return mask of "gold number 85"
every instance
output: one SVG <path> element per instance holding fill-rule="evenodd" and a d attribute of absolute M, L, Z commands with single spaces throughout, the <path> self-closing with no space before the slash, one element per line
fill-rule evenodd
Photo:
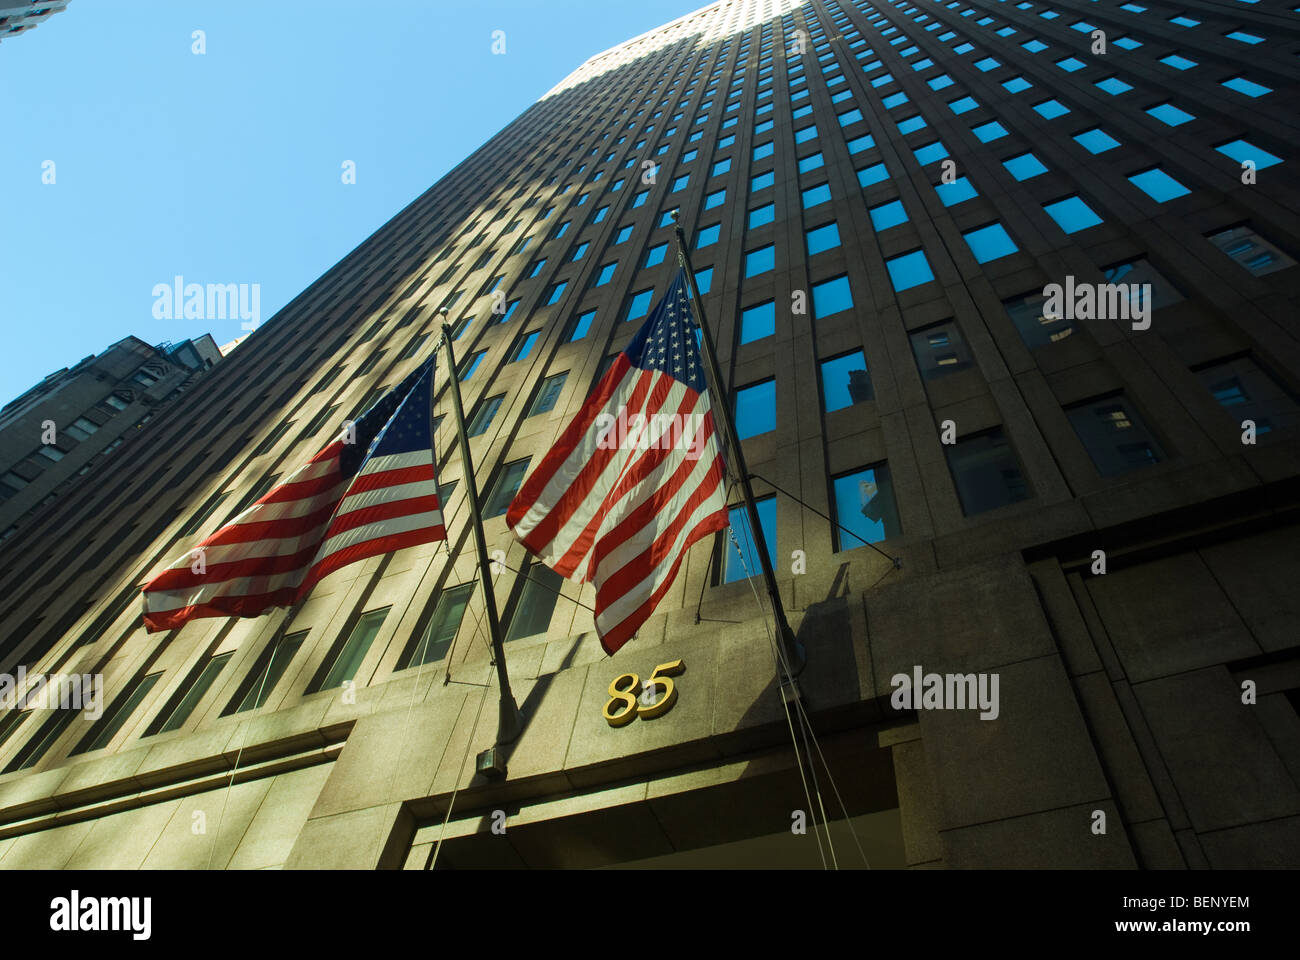
<path fill-rule="evenodd" d="M 653 719 L 667 712 L 674 705 L 678 695 L 677 689 L 671 678 L 684 672 L 685 666 L 681 659 L 658 665 L 646 682 L 646 689 L 658 686 L 663 688 L 663 695 L 650 705 L 639 705 L 637 697 L 643 689 L 637 673 L 627 673 L 615 678 L 608 687 L 610 698 L 603 710 L 604 717 L 611 726 L 620 727 L 629 723 L 638 716 L 645 720 Z"/>

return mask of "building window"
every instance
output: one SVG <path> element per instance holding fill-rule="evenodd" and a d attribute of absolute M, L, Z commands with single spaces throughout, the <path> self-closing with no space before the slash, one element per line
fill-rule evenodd
<path fill-rule="evenodd" d="M 1053 119 L 1071 112 L 1065 106 L 1055 99 L 1049 99 L 1034 105 L 1033 109 L 1046 119 Z"/>
<path fill-rule="evenodd" d="M 1000 223 L 993 223 L 964 233 L 963 236 L 977 262 L 982 264 L 1016 253 L 1019 249 Z"/>
<path fill-rule="evenodd" d="M 820 362 L 824 412 L 829 412 L 871 400 L 873 396 L 872 386 L 863 350 L 856 350 Z"/>
<path fill-rule="evenodd" d="M 936 194 L 946 207 L 953 206 L 978 196 L 977 192 L 967 177 L 961 176 L 950 182 L 937 184 L 934 187 Z"/>
<path fill-rule="evenodd" d="M 1147 108 L 1144 112 L 1170 126 L 1177 126 L 1195 119 L 1193 115 L 1175 106 L 1171 103 L 1167 102 Z"/>
<path fill-rule="evenodd" d="M 721 543 L 725 559 L 723 569 L 723 583 L 730 583 L 760 574 L 762 568 L 749 520 L 747 509 L 744 505 L 730 508 L 729 513 L 730 525 L 744 558 L 743 564 L 727 532 L 723 530 Z M 776 501 L 774 495 L 755 499 L 755 506 L 759 516 L 760 528 L 769 553 L 777 552 L 777 532 Z"/>
<path fill-rule="evenodd" d="M 486 352 L 485 350 L 481 350 L 474 353 L 467 359 L 462 360 L 460 365 L 462 370 L 460 378 L 462 382 L 467 381 L 471 378 Z"/>
<path fill-rule="evenodd" d="M 1048 172 L 1046 167 L 1031 151 L 1003 160 L 1003 167 L 1018 181 L 1024 181 Z"/>
<path fill-rule="evenodd" d="M 665 257 L 668 244 L 664 243 L 653 246 L 647 250 L 645 260 L 643 266 L 648 267 L 656 265 L 663 262 Z"/>
<path fill-rule="evenodd" d="M 933 280 L 934 276 L 923 251 L 919 249 L 887 260 L 886 264 L 895 292 L 902 292 Z"/>
<path fill-rule="evenodd" d="M 821 184 L 802 191 L 801 197 L 803 209 L 808 209 L 826 202 L 829 202 L 831 198 L 831 192 L 828 184 Z"/>
<path fill-rule="evenodd" d="M 857 171 L 858 182 L 861 187 L 865 188 L 888 179 L 889 175 L 884 162 L 868 166 Z"/>
<path fill-rule="evenodd" d="M 748 210 L 747 228 L 752 229 L 774 221 L 774 204 L 770 203 Z"/>
<path fill-rule="evenodd" d="M 743 309 L 741 313 L 741 323 L 740 340 L 742 344 L 752 342 L 773 335 L 775 331 L 775 306 L 774 301 L 771 300 Z"/>
<path fill-rule="evenodd" d="M 398 670 L 442 660 L 446 655 L 458 631 L 475 584 L 472 582 L 441 590 L 432 616 L 419 642 L 404 660 L 397 666 Z"/>
<path fill-rule="evenodd" d="M 715 224 L 700 228 L 697 236 L 696 247 L 697 250 L 710 246 L 717 242 L 720 235 L 720 224 Z"/>
<path fill-rule="evenodd" d="M 1074 332 L 1073 322 L 1062 317 L 1046 316 L 1043 309 L 1046 299 L 1041 292 L 1030 292 L 1004 302 L 1004 306 L 1027 348 L 1033 349 L 1063 340 Z"/>
<path fill-rule="evenodd" d="M 983 143 L 988 143 L 1008 135 L 1007 131 L 999 121 L 991 121 L 972 128 L 974 135 Z"/>
<path fill-rule="evenodd" d="M 770 379 L 737 390 L 735 402 L 735 427 L 740 440 L 776 430 L 776 403 L 775 380 Z"/>
<path fill-rule="evenodd" d="M 1154 200 L 1160 203 L 1188 194 L 1192 192 L 1182 184 L 1159 168 L 1158 167 L 1130 175 L 1127 179 Z"/>
<path fill-rule="evenodd" d="M 775 247 L 772 243 L 750 251 L 746 251 L 743 276 L 747 278 L 762 274 L 773 270 L 775 266 Z"/>
<path fill-rule="evenodd" d="M 506 626 L 504 640 L 509 641 L 545 633 L 549 626 L 564 579 L 544 564 L 539 562 L 532 564 L 518 600 Z"/>
<path fill-rule="evenodd" d="M 924 380 L 935 380 L 952 373 L 970 368 L 972 364 L 971 356 L 954 319 L 910 333 L 910 340 L 919 371 Z"/>
<path fill-rule="evenodd" d="M 1072 234 L 1104 222 L 1079 196 L 1076 195 L 1046 204 L 1042 207 L 1065 233 Z"/>
<path fill-rule="evenodd" d="M 246 711 L 257 709 L 265 704 L 296 653 L 303 643 L 310 631 L 301 631 L 284 637 L 262 655 L 262 661 L 246 691 L 232 711 L 229 707 L 225 713 Z"/>
<path fill-rule="evenodd" d="M 1272 88 L 1263 85 L 1238 76 L 1220 82 L 1222 86 L 1252 98 L 1257 98 L 1272 92 Z"/>
<path fill-rule="evenodd" d="M 505 514 L 511 502 L 522 483 L 530 462 L 529 457 L 506 464 L 498 475 L 489 495 L 484 502 L 482 516 L 484 520 Z"/>
<path fill-rule="evenodd" d="M 1119 146 L 1119 142 L 1099 128 L 1095 127 L 1074 135 L 1073 139 L 1091 153 L 1096 155 Z"/>
<path fill-rule="evenodd" d="M 822 226 L 808 230 L 805 235 L 808 255 L 812 256 L 824 251 L 833 249 L 841 245 L 836 222 L 833 221 Z"/>
<path fill-rule="evenodd" d="M 547 377 L 540 386 L 525 416 L 526 418 L 549 412 L 554 408 L 567 377 L 567 372 Z"/>
<path fill-rule="evenodd" d="M 1197 377 L 1238 426 L 1247 419 L 1255 422 L 1257 435 L 1295 426 L 1300 422 L 1300 406 L 1289 392 L 1249 356 L 1240 356 L 1199 366 L 1194 371 Z"/>
<path fill-rule="evenodd" d="M 179 701 L 154 732 L 163 733 L 178 729 L 187 721 L 201 700 L 233 655 L 233 651 L 211 656 Z"/>
<path fill-rule="evenodd" d="M 653 287 L 634 293 L 631 298 L 625 322 L 641 318 L 648 314 L 653 295 Z"/>
<path fill-rule="evenodd" d="M 1108 397 L 1072 406 L 1066 412 L 1076 432 L 1102 476 L 1111 476 L 1126 472 L 1140 466 L 1156 463 L 1165 459 L 1157 442 L 1123 394 L 1115 394 Z"/>
<path fill-rule="evenodd" d="M 353 680 L 382 625 L 391 607 L 384 607 L 363 614 L 353 628 L 347 640 L 340 649 L 323 681 L 309 692 L 336 688 Z"/>
<path fill-rule="evenodd" d="M 999 426 L 986 432 L 962 439 L 955 444 L 944 447 L 950 471 L 953 477 L 964 514 L 969 516 L 1026 499 L 1029 495 L 1028 488 L 1014 453 Z"/>
<path fill-rule="evenodd" d="M 567 342 L 573 342 L 584 338 L 589 331 L 596 314 L 596 310 L 592 309 L 579 315 L 574 319 L 571 332 Z"/>
<path fill-rule="evenodd" d="M 481 401 L 467 429 L 467 435 L 472 437 L 482 435 L 488 428 L 504 399 L 505 394 L 501 394 Z"/>
<path fill-rule="evenodd" d="M 505 363 L 512 363 L 526 359 L 540 336 L 540 330 L 534 330 L 521 335 L 516 341 Z"/>
<path fill-rule="evenodd" d="M 96 432 L 100 427 L 85 417 L 77 417 L 72 424 L 68 425 L 63 428 L 64 432 L 78 440 L 83 440 L 88 439 L 91 434 Z"/>
<path fill-rule="evenodd" d="M 813 319 L 820 319 L 853 307 L 852 293 L 847 276 L 843 275 L 812 285 Z"/>
<path fill-rule="evenodd" d="M 1145 309 L 1143 298 L 1145 294 L 1145 285 L 1151 285 L 1151 302 L 1150 309 L 1154 310 L 1184 300 L 1183 296 L 1173 284 L 1155 269 L 1146 258 L 1139 258 L 1114 265 L 1103 271 L 1108 283 L 1123 283 L 1128 285 L 1131 304 L 1136 314 L 1142 313 Z"/>
<path fill-rule="evenodd" d="M 1296 261 L 1246 226 L 1238 226 L 1209 235 L 1209 241 L 1255 276 L 1262 276 L 1294 265 Z"/>
<path fill-rule="evenodd" d="M 113 705 L 95 724 L 80 743 L 70 752 L 70 756 L 104 748 L 108 745 L 145 698 L 162 675 L 162 670 L 139 678 L 115 701 Z"/>

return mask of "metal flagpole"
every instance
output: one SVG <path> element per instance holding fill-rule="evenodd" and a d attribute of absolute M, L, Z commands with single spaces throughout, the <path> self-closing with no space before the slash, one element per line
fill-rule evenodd
<path fill-rule="evenodd" d="M 480 576 L 486 607 L 486 613 L 500 690 L 499 717 L 496 746 L 513 742 L 522 730 L 522 718 L 511 690 L 506 666 L 500 625 L 493 591 L 491 565 L 482 528 L 479 499 L 464 419 L 458 372 L 452 344 L 452 330 L 445 320 L 446 308 L 440 312 L 445 316 L 442 324 L 443 342 L 447 352 L 450 390 L 458 432 L 467 498 L 480 567 Z M 505 774 L 504 761 L 495 753 L 495 747 L 479 755 L 478 772 L 499 777 Z"/>
<path fill-rule="evenodd" d="M 787 654 L 790 674 L 797 677 L 806 663 L 806 654 L 803 646 L 795 637 L 788 623 L 758 514 L 749 473 L 734 425 L 730 405 L 730 398 L 725 392 L 715 353 L 713 339 L 702 308 L 683 232 L 677 217 L 677 211 L 673 211 L 674 229 L 677 243 L 679 265 L 685 272 L 694 310 L 702 333 L 702 349 L 711 380 L 718 393 L 718 401 L 712 405 L 717 420 L 722 424 L 726 442 L 741 485 L 751 532 L 757 547 L 768 594 L 772 605 L 777 627 Z"/>

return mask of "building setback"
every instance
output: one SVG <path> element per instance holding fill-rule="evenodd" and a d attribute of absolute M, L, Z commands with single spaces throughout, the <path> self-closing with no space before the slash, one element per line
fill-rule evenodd
<path fill-rule="evenodd" d="M 724 0 L 592 58 L 320 278 L 119 450 L 102 474 L 0 545 L 1 671 L 104 675 L 105 706 L 97 721 L 71 710 L 11 709 L 0 720 L 0 867 L 296 867 L 822 865 L 819 789 L 842 866 L 862 865 L 846 817 L 872 866 L 1174 868 L 1300 866 L 1300 550 L 1298 295 L 1296 18 L 1282 3 L 919 2 Z M 724 537 L 694 547 L 658 611 L 615 659 L 603 656 L 591 626 L 592 591 L 533 566 L 503 522 L 512 492 L 555 439 L 676 270 L 669 212 L 680 209 L 790 620 L 809 656 L 797 686 L 826 762 L 805 791 L 774 666 L 762 586 Z M 140 626 L 139 585 L 303 461 L 431 351 L 448 309 L 470 426 L 512 682 L 527 724 L 499 781 L 474 774 L 474 754 L 492 744 L 497 707 L 442 354 L 436 446 L 451 540 L 353 564 L 323 581 L 292 617 L 198 621 L 152 636 Z M 676 703 L 660 716 L 613 727 L 614 681 L 681 659 Z M 947 699 L 958 690 L 996 692 L 994 710 Z M 897 697 L 901 675 L 944 697 Z"/>

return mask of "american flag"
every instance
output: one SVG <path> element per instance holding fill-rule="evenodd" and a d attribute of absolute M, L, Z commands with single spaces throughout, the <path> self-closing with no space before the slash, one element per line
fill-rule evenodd
<path fill-rule="evenodd" d="M 434 472 L 430 415 L 433 367 L 431 358 L 370 408 L 346 431 L 225 526 L 182 556 L 144 586 L 145 624 L 149 632 L 176 628 L 194 618 L 224 616 L 255 617 L 273 607 L 288 606 L 302 599 L 322 577 L 354 561 L 447 537 Z"/>
<path fill-rule="evenodd" d="M 671 586 L 689 546 L 728 525 L 723 459 L 718 445 L 684 272 L 680 270 L 629 345 L 620 353 L 568 427 L 520 489 L 507 512 L 507 523 L 528 549 L 563 577 L 596 584 L 596 628 L 606 652 L 613 654 L 635 634 Z"/>

